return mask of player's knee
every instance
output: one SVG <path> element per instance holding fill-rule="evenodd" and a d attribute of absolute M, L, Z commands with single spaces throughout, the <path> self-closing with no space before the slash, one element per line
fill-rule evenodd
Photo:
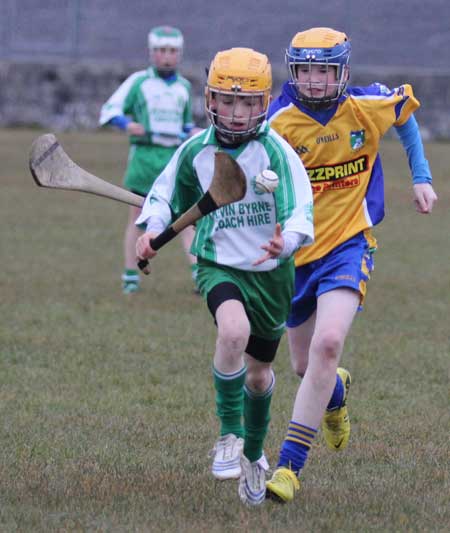
<path fill-rule="evenodd" d="M 274 378 L 273 373 L 270 366 L 266 366 L 262 367 L 260 366 L 252 368 L 250 365 L 247 369 L 246 382 L 247 387 L 253 392 L 258 393 L 262 393 L 268 390 L 272 383 Z"/>
<path fill-rule="evenodd" d="M 217 342 L 217 346 L 224 352 L 232 354 L 235 353 L 240 355 L 244 352 L 247 345 L 250 333 L 250 328 L 249 324 L 241 323 L 230 323 L 221 326 L 218 332 Z"/>
<path fill-rule="evenodd" d="M 312 343 L 312 349 L 320 354 L 324 359 L 328 360 L 333 361 L 339 357 L 341 353 L 343 348 L 344 338 L 338 330 L 334 330 L 330 329 L 322 333 L 315 338 Z"/>

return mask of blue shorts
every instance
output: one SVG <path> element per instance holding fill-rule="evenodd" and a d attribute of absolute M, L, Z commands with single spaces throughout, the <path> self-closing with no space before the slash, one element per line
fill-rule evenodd
<path fill-rule="evenodd" d="M 303 323 L 315 312 L 317 305 L 317 298 L 324 293 L 339 288 L 350 288 L 360 293 L 360 311 L 362 306 L 366 292 L 366 284 L 374 267 L 373 256 L 374 248 L 370 248 L 364 233 L 359 233 L 335 248 L 329 253 L 320 259 L 296 268 L 295 273 L 295 290 L 290 312 L 287 322 L 287 327 L 296 327 Z"/>

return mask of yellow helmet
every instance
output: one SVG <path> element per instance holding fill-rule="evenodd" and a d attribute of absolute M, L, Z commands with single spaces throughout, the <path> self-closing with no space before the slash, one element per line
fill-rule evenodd
<path fill-rule="evenodd" d="M 349 39 L 346 34 L 330 28 L 324 27 L 319 27 L 315 28 L 312 28 L 302 32 L 297 33 L 293 38 L 290 45 L 294 48 L 333 48 L 336 46 L 341 45 Z"/>
<path fill-rule="evenodd" d="M 205 105 L 208 116 L 213 125 L 226 140 L 233 142 L 243 141 L 255 134 L 261 124 L 265 120 L 269 106 L 272 83 L 271 65 L 267 56 L 249 48 L 234 48 L 218 52 L 211 63 L 208 73 L 208 77 L 205 92 Z M 216 109 L 216 99 L 218 95 L 232 95 L 235 100 L 239 97 L 261 98 L 262 108 L 256 115 L 250 115 L 246 129 L 237 132 L 229 128 L 223 127 Z"/>

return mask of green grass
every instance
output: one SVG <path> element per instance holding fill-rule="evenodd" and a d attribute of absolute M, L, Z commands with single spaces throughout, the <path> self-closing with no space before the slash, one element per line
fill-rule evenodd
<path fill-rule="evenodd" d="M 427 150 L 440 200 L 431 218 L 414 213 L 406 161 L 398 142 L 382 144 L 386 175 L 387 217 L 376 232 L 380 246 L 364 312 L 358 316 L 347 342 L 343 362 L 354 375 L 349 405 L 352 422 L 352 442 L 342 454 L 329 453 L 319 437 L 302 477 L 302 491 L 294 505 L 282 507 L 269 503 L 257 509 L 245 509 L 238 501 L 236 482 L 217 483 L 210 477 L 208 453 L 218 433 L 210 371 L 216 331 L 203 301 L 192 293 L 190 274 L 178 242 L 161 251 L 141 294 L 126 298 L 121 294 L 122 236 L 128 207 L 85 194 L 36 188 L 27 168 L 28 148 L 39 131 L 5 130 L 0 131 L 0 214 L 1 248 L 0 303 L 0 531 L 124 531 L 278 532 L 309 531 L 447 531 L 450 520 L 449 438 L 450 272 L 449 230 L 450 226 L 449 144 L 429 144 Z M 110 133 L 60 134 L 66 152 L 85 169 L 120 184 L 127 153 L 124 137 Z M 284 339 L 275 364 L 277 383 L 266 453 L 274 464 L 291 412 L 297 381 L 290 369 L 286 343 Z"/>

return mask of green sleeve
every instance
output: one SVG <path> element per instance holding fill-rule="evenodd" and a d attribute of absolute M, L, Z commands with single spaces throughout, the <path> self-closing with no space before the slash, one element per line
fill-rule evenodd
<path fill-rule="evenodd" d="M 137 104 L 139 97 L 139 92 L 141 84 L 145 79 L 145 75 L 136 79 L 126 97 L 124 103 L 123 110 L 124 114 L 129 115 L 136 121 L 139 121 L 139 117 L 137 113 Z"/>
<path fill-rule="evenodd" d="M 192 124 L 193 122 L 192 109 L 192 96 L 191 85 L 189 84 L 187 85 L 188 93 L 188 99 L 185 106 L 183 117 L 183 123 L 186 124 Z"/>
<path fill-rule="evenodd" d="M 186 149 L 181 155 L 178 161 L 176 173 L 176 184 L 171 201 L 171 206 L 174 219 L 176 219 L 198 201 L 201 197 L 203 193 L 198 180 L 193 163 L 193 150 Z"/>

